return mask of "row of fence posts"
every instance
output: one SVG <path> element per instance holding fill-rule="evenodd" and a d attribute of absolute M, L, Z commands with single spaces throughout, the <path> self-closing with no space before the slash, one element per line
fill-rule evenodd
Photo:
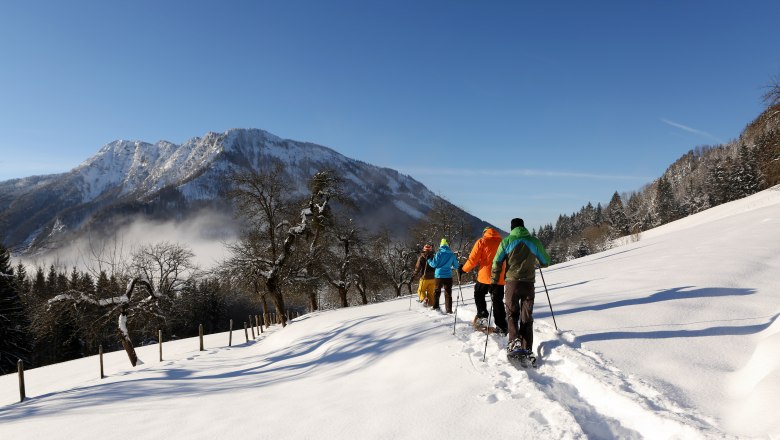
<path fill-rule="evenodd" d="M 263 326 L 260 318 L 264 315 L 254 315 L 254 325 L 252 325 L 252 319 L 253 315 L 248 315 L 248 323 L 244 321 L 244 329 L 246 342 L 249 342 L 248 328 L 251 326 L 252 334 L 252 338 L 255 339 L 255 327 L 258 331 L 257 336 L 264 333 Z M 24 374 L 24 362 L 20 359 L 17 363 L 19 382 L 20 403 L 26 399 L 26 394 Z M 104 373 L 103 349 L 102 344 L 99 347 L 100 379 L 107 377 Z M 159 361 L 163 362 L 163 352 L 162 345 L 163 341 L 162 334 L 162 330 L 158 330 Z M 199 324 L 199 337 L 200 351 L 205 351 L 203 339 L 204 335 L 203 325 Z M 276 313 L 268 313 L 268 320 L 265 324 L 266 328 L 270 327 L 271 323 L 276 321 Z M 229 346 L 232 346 L 233 323 L 233 319 L 230 319 L 229 328 Z M 288 312 L 288 319 L 294 319 L 301 315 L 297 312 L 292 310 Z"/>

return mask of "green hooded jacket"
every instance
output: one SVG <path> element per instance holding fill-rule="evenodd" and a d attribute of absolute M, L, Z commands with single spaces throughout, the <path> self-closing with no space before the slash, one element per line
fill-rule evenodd
<path fill-rule="evenodd" d="M 491 276 L 491 283 L 497 283 L 503 263 L 506 259 L 506 269 L 505 280 L 512 281 L 535 282 L 535 265 L 537 258 L 542 266 L 547 266 L 550 262 L 550 258 L 540 241 L 529 233 L 525 227 L 516 227 L 511 232 L 500 244 L 493 261 Z"/>

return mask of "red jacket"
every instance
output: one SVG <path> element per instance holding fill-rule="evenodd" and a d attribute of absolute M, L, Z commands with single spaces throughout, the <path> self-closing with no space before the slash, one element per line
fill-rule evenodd
<path fill-rule="evenodd" d="M 499 233 L 494 229 L 489 227 L 484 230 L 483 235 L 474 245 L 468 259 L 463 265 L 463 272 L 472 271 L 475 267 L 479 267 L 477 281 L 484 284 L 491 284 L 491 273 L 493 260 L 502 239 Z M 504 269 L 503 266 L 498 284 L 504 285 Z"/>

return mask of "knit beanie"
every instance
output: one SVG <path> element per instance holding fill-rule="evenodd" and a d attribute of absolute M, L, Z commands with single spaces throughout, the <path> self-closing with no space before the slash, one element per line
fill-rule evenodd
<path fill-rule="evenodd" d="M 519 218 L 515 218 L 511 220 L 511 225 L 510 230 L 512 230 L 518 227 L 524 227 L 524 223 L 523 219 Z"/>
<path fill-rule="evenodd" d="M 440 244 L 440 246 L 448 246 L 448 243 L 446 239 L 444 238 L 442 238 Z"/>

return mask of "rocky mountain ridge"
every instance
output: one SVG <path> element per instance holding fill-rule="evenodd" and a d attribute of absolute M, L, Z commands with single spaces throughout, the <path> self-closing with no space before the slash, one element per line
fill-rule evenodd
<path fill-rule="evenodd" d="M 69 172 L 43 176 L 34 176 L 0 182 L 0 239 L 19 253 L 28 253 L 47 248 L 55 248 L 67 241 L 90 232 L 104 233 L 136 218 L 164 221 L 181 221 L 205 211 L 226 216 L 225 228 L 234 229 L 238 226 L 225 214 L 232 211 L 226 195 L 230 188 L 228 176 L 238 170 L 262 170 L 281 163 L 292 187 L 292 195 L 305 194 L 308 178 L 320 169 L 333 169 L 344 178 L 346 192 L 353 198 L 356 207 L 353 216 L 370 230 L 385 228 L 398 232 L 403 231 L 423 216 L 438 197 L 419 182 L 392 169 L 379 167 L 348 158 L 329 148 L 311 143 L 283 139 L 260 129 L 232 129 L 222 133 L 209 132 L 202 137 L 193 138 L 180 145 L 165 141 L 154 143 L 119 140 L 105 145 L 93 156 Z M 478 228 L 485 223 L 466 214 Z"/>

